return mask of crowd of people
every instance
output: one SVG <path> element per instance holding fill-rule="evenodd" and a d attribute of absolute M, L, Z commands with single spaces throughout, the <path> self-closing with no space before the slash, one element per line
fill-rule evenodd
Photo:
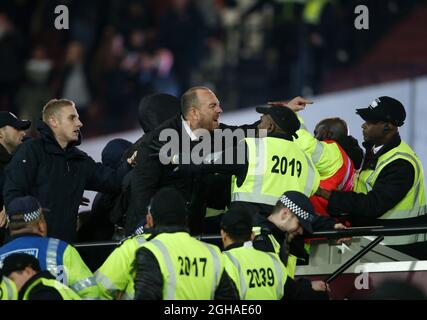
<path fill-rule="evenodd" d="M 185 91 L 180 100 L 172 95 L 159 93 L 145 97 L 140 106 L 140 123 L 147 131 L 135 144 L 122 139 L 111 140 L 102 152 L 102 164 L 77 148 L 81 140 L 80 130 L 83 125 L 74 102 L 67 99 L 52 99 L 45 104 L 37 128 L 39 137 L 24 139 L 25 133 L 34 123 L 20 119 L 10 112 L 0 112 L 0 149 L 2 156 L 1 178 L 3 199 L 0 221 L 2 235 L 0 251 L 2 299 L 274 299 L 328 299 L 329 287 L 324 281 L 310 281 L 295 277 L 296 264 L 309 260 L 310 251 L 304 237 L 316 231 L 345 229 L 351 226 L 395 226 L 425 224 L 427 214 L 422 164 L 410 146 L 400 139 L 399 130 L 406 120 L 406 109 L 397 99 L 384 96 L 376 98 L 366 107 L 355 110 L 363 120 L 364 152 L 353 137 L 349 136 L 345 120 L 337 118 L 323 119 L 316 125 L 313 136 L 307 129 L 299 112 L 314 102 L 298 96 L 289 101 L 269 102 L 270 106 L 256 108 L 261 117 L 256 123 L 229 126 L 219 122 L 222 111 L 218 96 L 208 87 L 196 86 Z M 124 231 L 127 237 L 96 270 L 90 270 L 72 243 L 80 241 L 101 241 L 117 238 L 119 229 Z M 384 244 L 418 259 L 427 259 L 425 233 L 385 237 Z M 87 219 L 78 214 L 79 206 L 87 204 L 83 196 L 84 190 L 99 191 Z M 205 233 L 221 234 L 222 252 L 218 246 L 198 240 L 193 236 Z"/>
<path fill-rule="evenodd" d="M 7 0 L 0 5 L 0 110 L 12 112 L 25 119 L 38 120 L 40 107 L 49 99 L 60 96 L 73 101 L 83 121 L 91 120 L 91 126 L 86 131 L 87 136 L 131 129 L 137 125 L 134 115 L 141 98 L 155 92 L 163 92 L 178 96 L 195 84 L 206 84 L 215 89 L 230 108 L 244 107 L 261 103 L 264 97 L 257 94 L 261 85 L 264 95 L 276 98 L 320 93 L 325 74 L 335 69 L 357 62 L 388 27 L 397 21 L 419 1 L 403 1 L 387 0 L 385 4 L 373 0 L 365 1 L 372 18 L 370 29 L 359 33 L 354 27 L 354 9 L 359 1 L 294 0 L 290 1 L 268 0 L 206 0 L 202 1 L 182 0 L 114 0 L 85 2 L 69 0 L 64 3 L 56 0 L 36 1 Z M 55 9 L 57 5 L 66 5 L 69 13 L 69 30 L 58 30 L 53 27 L 56 18 Z"/>

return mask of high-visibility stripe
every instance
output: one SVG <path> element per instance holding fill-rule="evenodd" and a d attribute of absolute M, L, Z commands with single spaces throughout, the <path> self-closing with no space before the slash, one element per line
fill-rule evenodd
<path fill-rule="evenodd" d="M 313 186 L 315 174 L 315 170 L 317 170 L 313 167 L 312 163 L 308 157 L 304 154 L 306 158 L 307 162 L 308 165 L 310 169 L 308 171 L 307 177 L 306 184 L 304 188 L 304 194 L 307 196 L 311 196 L 312 192 L 312 190 L 317 191 L 315 190 L 314 190 Z"/>
<path fill-rule="evenodd" d="M 318 161 L 319 161 L 324 150 L 324 146 L 321 142 L 317 142 L 316 145 L 315 149 L 312 155 L 311 156 L 312 160 L 316 165 Z"/>
<path fill-rule="evenodd" d="M 219 282 L 220 272 L 220 258 L 214 248 L 207 244 L 202 242 L 207 248 L 210 252 L 212 256 L 214 265 L 214 282 L 211 291 L 211 299 L 213 300 L 214 298 L 216 289 Z"/>
<path fill-rule="evenodd" d="M 118 291 L 121 291 L 116 285 L 111 282 L 109 278 L 102 273 L 98 271 L 94 274 L 94 275 L 97 283 L 102 285 L 110 295 L 116 295 L 114 294 Z"/>
<path fill-rule="evenodd" d="M 53 274 L 56 277 L 59 273 L 57 262 L 57 253 L 60 240 L 54 238 L 50 238 L 48 242 L 47 250 L 46 255 L 46 266 L 47 270 Z M 64 272 L 64 276 L 62 278 L 61 282 L 67 285 L 68 279 L 66 278 L 68 278 L 65 274 L 65 269 L 62 271 Z"/>
<path fill-rule="evenodd" d="M 342 188 L 346 185 L 347 181 L 349 178 L 351 171 L 351 161 L 347 154 L 345 157 L 346 173 L 343 179 L 339 185 L 337 189 L 338 190 L 342 190 Z M 344 155 L 342 152 L 340 153 L 343 155 Z"/>
<path fill-rule="evenodd" d="M 224 252 L 237 269 L 239 274 L 240 290 L 240 298 L 241 300 L 245 300 L 247 291 L 247 288 L 243 272 L 240 264 L 238 260 L 229 252 L 226 251 Z"/>
<path fill-rule="evenodd" d="M 82 279 L 76 282 L 69 286 L 73 291 L 78 292 L 83 290 L 89 287 L 96 286 L 97 286 L 97 284 L 94 278 L 95 277 L 87 277 L 89 278 Z"/>
<path fill-rule="evenodd" d="M 278 284 L 276 287 L 276 291 L 277 299 L 281 299 L 282 295 L 282 291 L 284 286 L 283 279 L 282 264 L 277 257 L 273 253 L 267 252 L 270 256 L 273 261 L 274 266 L 276 271 L 276 274 L 278 278 Z"/>
<path fill-rule="evenodd" d="M 170 256 L 167 249 L 162 242 L 156 239 L 153 240 L 149 242 L 159 249 L 163 256 L 169 275 L 169 282 L 167 283 L 166 292 L 166 299 L 164 300 L 173 300 L 175 296 L 176 284 L 176 277 L 173 264 Z"/>

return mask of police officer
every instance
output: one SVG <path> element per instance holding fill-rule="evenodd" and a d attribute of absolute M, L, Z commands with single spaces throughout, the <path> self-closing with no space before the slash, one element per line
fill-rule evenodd
<path fill-rule="evenodd" d="M 183 197 L 176 189 L 164 188 L 157 192 L 152 199 L 147 218 L 147 225 L 153 228 L 153 233 L 137 252 L 136 259 L 135 299 L 143 299 L 156 300 L 165 299 L 169 300 L 198 299 L 209 300 L 214 299 L 237 299 L 237 292 L 225 270 L 222 256 L 220 250 L 215 246 L 196 240 L 189 235 L 186 225 L 187 214 Z"/>
<path fill-rule="evenodd" d="M 141 225 L 136 229 L 135 234 L 125 239 L 118 248 L 113 251 L 99 269 L 95 273 L 95 278 L 98 284 L 100 295 L 102 299 L 113 300 L 119 299 L 122 300 L 134 300 L 134 287 L 135 271 L 134 267 L 136 250 L 143 245 L 151 234 L 149 229 L 146 229 Z M 145 217 L 143 220 L 145 224 Z"/>
<path fill-rule="evenodd" d="M 61 281 L 72 289 L 81 297 L 87 299 L 97 299 L 99 295 L 98 287 L 92 273 L 83 261 L 75 248 L 63 241 L 53 238 L 47 237 L 47 228 L 42 209 L 37 199 L 31 196 L 16 198 L 11 202 L 7 212 L 10 221 L 9 226 L 11 237 L 10 241 L 0 248 L 0 264 L 10 253 L 26 253 L 35 256 L 39 261 L 42 269 L 50 271 L 53 274 L 61 278 Z"/>
<path fill-rule="evenodd" d="M 65 285 L 55 279 L 49 271 L 41 271 L 39 261 L 32 255 L 21 253 L 15 253 L 8 256 L 4 261 L 2 272 L 14 282 L 19 293 L 18 300 L 79 300 L 81 299 L 75 292 Z"/>
<path fill-rule="evenodd" d="M 363 156 L 363 151 L 359 146 L 357 140 L 348 134 L 348 128 L 346 122 L 339 118 L 329 118 L 321 120 L 316 126 L 314 132 L 315 137 L 310 134 L 304 125 L 304 119 L 298 114 L 298 118 L 301 123 L 301 128 L 297 131 L 298 137 L 296 144 L 305 152 L 309 154 L 314 164 L 320 175 L 320 187 L 329 190 L 352 191 L 356 170 L 360 169 Z M 291 102 L 269 102 L 270 105 L 287 106 L 295 112 L 305 109 L 307 104 L 312 104 L 312 101 L 299 97 L 295 97 Z M 314 194 L 310 199 L 314 206 L 316 214 L 327 215 L 327 200 Z"/>
<path fill-rule="evenodd" d="M 341 229 L 345 227 L 341 224 L 336 223 L 334 219 L 316 215 L 313 206 L 306 195 L 296 191 L 287 191 L 279 198 L 270 214 L 266 217 L 259 215 L 255 215 L 255 231 L 254 248 L 268 252 L 276 252 L 282 261 L 287 266 L 289 277 L 294 278 L 297 261 L 297 257 L 301 259 L 307 259 L 307 254 L 303 244 L 297 241 L 304 232 L 309 234 L 313 232 L 313 229 Z M 314 283 L 315 287 L 324 287 L 324 283 Z"/>
<path fill-rule="evenodd" d="M 355 182 L 353 192 L 329 191 L 319 188 L 318 194 L 329 200 L 328 207 L 328 213 L 347 213 L 355 225 L 367 226 L 374 225 L 395 226 L 413 224 L 426 224 L 426 204 L 423 167 L 420 160 L 409 145 L 400 138 L 398 128 L 404 124 L 406 113 L 404 106 L 397 100 L 386 95 L 375 99 L 367 108 L 359 108 L 356 112 L 365 121 L 362 126 L 366 152 L 362 168 Z M 426 234 L 412 234 L 403 236 L 385 237 L 384 243 L 419 259 L 427 259 L 426 240 Z"/>
<path fill-rule="evenodd" d="M 325 291 L 315 291 L 310 287 L 295 281 L 290 277 L 288 277 L 288 271 L 276 253 L 268 252 L 263 252 L 255 249 L 251 241 L 253 224 L 251 214 L 247 212 L 239 210 L 233 210 L 224 215 L 222 223 L 221 235 L 225 250 L 223 253 L 225 260 L 225 267 L 227 272 L 233 281 L 239 292 L 240 299 L 245 300 L 266 300 L 293 299 L 327 299 L 328 296 Z"/>

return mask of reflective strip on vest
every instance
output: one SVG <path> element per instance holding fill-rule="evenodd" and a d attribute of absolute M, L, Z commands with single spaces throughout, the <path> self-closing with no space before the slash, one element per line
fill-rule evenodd
<path fill-rule="evenodd" d="M 230 253 L 226 251 L 224 252 L 237 269 L 239 273 L 240 291 L 240 298 L 241 300 L 245 300 L 247 292 L 247 288 L 243 272 L 242 271 L 241 266 L 237 259 Z"/>
<path fill-rule="evenodd" d="M 342 189 L 346 184 L 348 179 L 349 179 L 351 172 L 351 161 L 347 154 L 341 152 L 342 155 L 346 157 L 342 157 L 345 159 L 345 164 L 347 167 L 346 173 L 342 181 L 339 185 L 337 189 L 338 190 L 342 190 Z"/>
<path fill-rule="evenodd" d="M 313 187 L 315 172 L 316 169 L 313 167 L 312 163 L 306 154 L 304 153 L 305 156 L 310 170 L 308 172 L 306 183 L 304 190 L 304 193 L 306 196 L 310 196 L 312 194 L 311 189 L 312 191 Z"/>
<path fill-rule="evenodd" d="M 114 296 L 117 291 L 120 291 L 118 287 L 111 282 L 109 278 L 102 273 L 98 271 L 95 274 L 95 278 L 96 282 L 102 285 L 110 295 Z"/>
<path fill-rule="evenodd" d="M 324 150 L 324 147 L 322 143 L 317 141 L 315 149 L 312 155 L 311 156 L 312 160 L 316 165 L 318 161 L 319 161 L 322 154 Z"/>
<path fill-rule="evenodd" d="M 278 284 L 276 287 L 276 291 L 277 299 L 281 299 L 282 297 L 282 292 L 284 285 L 283 280 L 282 282 L 283 277 L 281 261 L 273 253 L 267 252 L 270 256 L 273 261 L 274 266 L 278 277 Z"/>
<path fill-rule="evenodd" d="M 162 254 L 169 274 L 170 278 L 169 282 L 167 283 L 166 292 L 166 299 L 164 300 L 173 300 L 175 295 L 176 285 L 176 277 L 173 264 L 167 249 L 162 242 L 156 239 L 154 239 L 149 242 L 151 243 L 156 247 L 157 247 Z"/>
<path fill-rule="evenodd" d="M 419 192 L 420 192 L 420 179 L 417 179 L 421 173 L 421 169 L 416 158 L 412 155 L 408 153 L 402 152 L 396 152 L 395 154 L 379 163 L 376 167 L 374 171 L 370 174 L 365 183 L 367 192 L 372 190 L 371 184 L 373 179 L 379 175 L 377 173 L 383 169 L 384 165 L 390 163 L 395 157 L 402 156 L 410 158 L 414 163 L 416 167 L 416 170 L 413 178 L 418 180 L 418 182 L 414 187 L 414 196 L 412 208 L 407 210 L 395 210 L 391 209 L 393 215 L 393 219 L 402 219 L 419 216 L 421 212 L 421 214 L 426 214 L 426 205 L 420 207 L 417 205 Z M 388 217 L 384 217 L 382 216 L 377 219 L 391 219 Z"/>
<path fill-rule="evenodd" d="M 211 254 L 213 259 L 214 269 L 214 281 L 211 292 L 211 300 L 215 299 L 214 298 L 216 289 L 219 282 L 219 278 L 221 269 L 220 264 L 220 258 L 214 248 L 207 244 L 202 242 L 203 245 L 205 245 Z"/>
<path fill-rule="evenodd" d="M 14 298 L 17 299 L 14 296 L 14 291 L 9 279 L 5 277 L 3 277 L 3 281 L 5 284 L 7 288 L 6 290 L 7 292 L 7 296 L 8 300 L 14 300 Z"/>
<path fill-rule="evenodd" d="M 89 287 L 96 286 L 97 286 L 97 284 L 94 278 L 95 277 L 89 277 L 84 279 L 83 279 L 76 282 L 69 286 L 72 289 L 76 292 L 79 292 Z"/>
<path fill-rule="evenodd" d="M 249 157 L 249 163 L 247 175 L 253 175 L 253 183 L 251 192 L 233 191 L 231 197 L 231 202 L 238 201 L 258 203 L 274 206 L 283 192 L 282 189 L 278 195 L 271 195 L 263 194 L 264 179 L 269 173 L 265 172 L 266 149 L 267 139 L 252 139 L 255 145 L 255 159 L 250 156 Z M 308 167 L 306 180 L 304 185 L 304 189 L 300 191 L 309 196 L 316 191 L 314 187 L 316 170 L 311 160 L 304 152 L 300 150 L 301 154 L 300 155 L 304 157 Z M 290 190 L 294 190 L 297 188 L 301 188 L 301 185 L 296 186 L 294 185 Z M 252 166 L 255 166 L 255 170 L 251 171 Z M 232 191 L 238 188 L 233 186 Z M 241 187 L 245 184 L 246 178 Z M 252 163 L 254 159 L 256 163 Z"/>
<path fill-rule="evenodd" d="M 139 246 L 141 246 L 146 242 L 146 238 L 145 238 L 141 236 L 137 236 L 135 239 L 137 242 Z"/>
<path fill-rule="evenodd" d="M 49 271 L 56 277 L 59 273 L 57 262 L 57 253 L 60 240 L 52 238 L 50 238 L 48 242 L 47 250 L 46 255 L 46 267 L 48 271 Z M 63 278 L 62 276 L 63 282 L 66 286 L 68 281 L 67 277 L 68 278 L 69 277 L 64 276 Z M 63 271 L 65 276 L 65 268 Z"/>

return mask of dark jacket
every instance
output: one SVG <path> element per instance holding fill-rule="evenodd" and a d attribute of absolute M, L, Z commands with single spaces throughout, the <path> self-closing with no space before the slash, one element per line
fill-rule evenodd
<path fill-rule="evenodd" d="M 2 191 L 3 189 L 4 184 L 5 180 L 5 177 L 4 170 L 7 165 L 10 161 L 12 157 L 2 144 L 0 144 L 0 186 Z M 3 206 L 4 202 L 3 198 L 3 194 L 1 192 L 0 197 L 0 208 Z"/>
<path fill-rule="evenodd" d="M 40 283 L 32 288 L 30 293 L 27 300 L 63 300 L 61 295 L 55 288 L 43 285 L 44 284 Z M 24 295 L 28 288 L 30 286 L 37 280 L 40 278 L 55 279 L 55 277 L 48 271 L 42 271 L 31 278 L 26 282 L 19 292 L 18 299 L 21 300 L 23 299 Z"/>
<path fill-rule="evenodd" d="M 164 123 L 154 130 L 144 136 L 143 141 L 138 150 L 137 159 L 137 163 L 133 170 L 131 181 L 131 200 L 130 206 L 127 212 L 126 223 L 126 233 L 131 234 L 140 220 L 145 216 L 150 199 L 155 193 L 159 189 L 166 186 L 172 186 L 181 192 L 186 202 L 189 213 L 189 227 L 192 234 L 202 232 L 203 221 L 208 203 L 208 198 L 212 198 L 213 191 L 209 190 L 209 185 L 216 185 L 212 182 L 217 179 L 214 174 L 188 173 L 177 170 L 175 165 L 164 165 L 159 161 L 159 157 L 152 148 L 153 144 L 158 143 L 160 132 L 164 129 L 175 129 L 180 139 L 180 148 L 184 145 L 183 141 L 189 144 L 191 151 L 200 141 L 190 141 L 190 138 L 182 127 L 182 120 L 179 114 Z M 221 124 L 219 129 L 234 129 L 238 128 L 249 129 L 256 127 L 256 123 L 251 125 L 236 127 Z M 226 187 L 225 183 L 222 191 L 223 193 Z M 221 191 L 216 196 L 218 197 Z"/>
<path fill-rule="evenodd" d="M 7 164 L 10 162 L 11 156 L 1 143 L 0 145 L 0 190 L 3 191 L 3 188 L 5 179 L 4 170 Z M 0 246 L 2 245 L 5 239 L 5 229 L 0 227 Z M 0 210 L 1 212 L 4 203 L 3 196 L 3 192 L 1 192 L 0 195 Z"/>
<path fill-rule="evenodd" d="M 159 265 L 157 260 L 151 251 L 143 247 L 136 252 L 136 261 L 135 296 L 135 300 L 163 300 L 163 279 Z M 221 276 L 220 282 L 215 292 L 214 300 L 238 300 L 239 298 L 238 293 L 233 282 L 224 270 Z M 182 228 L 180 229 L 172 229 L 168 231 L 166 230 L 163 232 L 177 232 L 185 230 Z M 147 240 L 150 240 L 154 238 L 156 234 L 162 233 L 162 231 L 158 232 L 154 231 L 153 235 Z"/>
<path fill-rule="evenodd" d="M 60 239 L 69 242 L 74 242 L 76 231 L 78 210 L 84 190 L 91 190 L 103 192 L 119 192 L 122 178 L 129 171 L 129 165 L 125 163 L 116 171 L 96 162 L 88 155 L 74 146 L 70 145 L 64 150 L 58 144 L 50 128 L 44 123 L 40 123 L 39 128 L 41 137 L 27 141 L 19 146 L 13 158 L 5 170 L 6 179 L 4 190 L 4 196 L 6 207 L 14 198 L 29 195 L 35 196 L 44 208 L 48 208 L 45 214 L 48 230 L 48 236 Z"/>
<path fill-rule="evenodd" d="M 349 214 L 349 218 L 355 226 L 378 225 L 388 225 L 401 224 L 402 220 L 378 220 L 379 217 L 398 204 L 406 195 L 411 188 L 414 180 L 415 174 L 413 166 L 407 161 L 403 159 L 397 159 L 385 166 L 381 171 L 371 191 L 366 194 L 351 192 L 332 191 L 328 205 L 328 212 L 332 215 L 345 213 Z M 365 157 L 361 171 L 375 169 L 379 157 L 399 145 L 401 141 L 399 134 L 397 134 L 374 155 L 372 151 L 373 146 L 363 142 L 366 152 Z M 405 224 L 410 223 L 409 220 L 413 220 L 414 223 L 418 223 L 420 219 L 425 221 L 425 216 L 421 216 L 417 218 L 411 219 L 405 219 Z"/>

